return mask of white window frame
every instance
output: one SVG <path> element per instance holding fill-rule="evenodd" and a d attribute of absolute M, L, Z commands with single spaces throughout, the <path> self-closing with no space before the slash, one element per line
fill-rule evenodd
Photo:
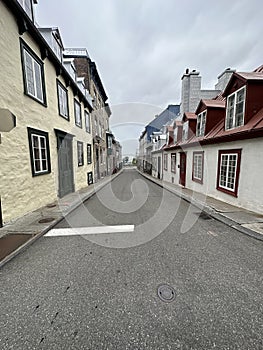
<path fill-rule="evenodd" d="M 232 150 L 219 150 L 218 164 L 217 185 L 217 189 L 219 190 L 237 197 L 240 168 L 241 154 L 241 149 L 234 149 Z M 234 169 L 231 169 L 231 165 L 233 167 L 230 163 L 231 160 L 230 157 L 235 157 L 234 165 Z M 225 172 L 225 178 L 222 182 L 223 172 Z M 225 161 L 225 163 L 222 162 Z"/>
<path fill-rule="evenodd" d="M 189 123 L 189 121 L 188 121 L 184 123 L 183 126 L 183 138 L 182 136 L 183 141 L 187 141 L 188 139 Z"/>
<path fill-rule="evenodd" d="M 26 13 L 30 18 L 32 21 L 33 19 L 33 11 L 32 0 L 18 0 L 18 1 L 23 8 Z"/>
<path fill-rule="evenodd" d="M 192 180 L 201 183 L 203 183 L 203 176 L 204 158 L 204 152 L 202 151 L 195 151 L 197 152 L 193 152 L 193 165 Z"/>
<path fill-rule="evenodd" d="M 205 131 L 206 121 L 207 110 L 205 110 L 197 115 L 197 120 L 196 135 L 197 137 L 204 136 Z"/>
<path fill-rule="evenodd" d="M 168 170 L 168 154 L 166 153 L 165 152 L 163 160 L 164 164 L 163 162 L 164 170 Z"/>
<path fill-rule="evenodd" d="M 225 126 L 225 130 L 230 130 L 241 126 L 244 125 L 245 104 L 246 96 L 246 87 L 244 86 L 242 87 L 231 94 L 227 97 L 226 111 Z M 242 123 L 239 125 L 237 125 L 237 105 L 241 102 L 239 101 L 237 101 L 237 97 L 238 95 L 243 89 L 244 91 L 244 99 L 241 101 L 243 104 L 242 113 Z M 233 118 L 232 123 L 230 126 L 229 123 L 230 116 L 231 110 L 233 113 Z M 230 99 L 232 99 L 233 97 L 233 104 L 230 108 Z"/>
<path fill-rule="evenodd" d="M 63 117 L 68 120 L 69 120 L 69 116 L 68 99 L 68 93 L 66 88 L 57 80 L 57 87 L 58 101 L 58 105 L 59 115 Z"/>
<path fill-rule="evenodd" d="M 25 94 L 28 95 L 42 104 L 46 103 L 45 97 L 44 74 L 43 67 L 43 63 L 21 40 L 22 59 L 24 79 Z"/>
<path fill-rule="evenodd" d="M 172 173 L 176 173 L 176 153 L 171 153 L 171 171 Z"/>

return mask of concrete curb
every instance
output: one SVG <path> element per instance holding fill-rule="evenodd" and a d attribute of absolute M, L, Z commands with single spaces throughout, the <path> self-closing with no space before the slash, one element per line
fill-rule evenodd
<path fill-rule="evenodd" d="M 165 184 L 155 180 L 152 176 L 143 173 L 137 169 L 138 173 L 143 176 L 143 177 L 172 193 L 195 206 L 196 207 L 212 217 L 216 220 L 223 223 L 232 228 L 248 236 L 263 242 L 263 236 L 260 234 L 252 230 L 242 226 L 238 223 L 235 221 L 225 216 L 221 213 L 199 201 L 190 197 L 167 186 Z"/>
<path fill-rule="evenodd" d="M 30 239 L 12 252 L 2 260 L 0 262 L 0 269 L 7 263 L 18 255 L 24 251 L 37 240 L 47 233 L 50 230 L 54 227 L 61 221 L 65 218 L 64 217 L 79 207 L 79 206 L 90 198 L 107 185 L 117 177 L 123 172 L 123 168 L 117 173 L 115 174 L 110 176 L 106 181 L 102 183 L 98 183 L 93 185 L 94 188 L 76 203 L 69 207 L 69 208 L 66 213 L 65 213 L 51 222 L 51 223 L 40 232 L 36 234 Z"/>

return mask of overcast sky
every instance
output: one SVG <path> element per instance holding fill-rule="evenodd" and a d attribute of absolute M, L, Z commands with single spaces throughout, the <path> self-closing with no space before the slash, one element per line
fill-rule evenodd
<path fill-rule="evenodd" d="M 186 68 L 199 70 L 202 77 L 202 89 L 212 89 L 217 80 L 217 76 L 228 67 L 243 71 L 251 71 L 263 63 L 262 26 L 263 10 L 262 0 L 222 0 L 218 1 L 198 0 L 81 0 L 40 0 L 36 7 L 37 21 L 41 26 L 55 26 L 59 27 L 65 47 L 86 47 L 91 57 L 96 63 L 111 106 L 130 103 L 135 103 L 142 106 L 150 113 L 145 113 L 145 117 L 135 117 L 132 121 L 142 125 L 154 118 L 153 107 L 159 112 L 170 104 L 180 103 L 181 77 Z M 115 123 L 120 122 L 118 117 Z M 147 104 L 151 105 L 148 109 Z"/>

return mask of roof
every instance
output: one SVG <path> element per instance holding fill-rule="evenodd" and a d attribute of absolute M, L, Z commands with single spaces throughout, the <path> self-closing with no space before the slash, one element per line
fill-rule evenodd
<path fill-rule="evenodd" d="M 263 73 L 263 65 L 262 65 L 258 67 L 254 70 L 254 72 L 258 72 Z"/>
<path fill-rule="evenodd" d="M 180 111 L 180 106 L 178 105 L 168 105 L 168 107 L 153 120 L 147 125 L 150 126 L 160 130 L 166 123 L 176 118 L 178 115 Z"/>
<path fill-rule="evenodd" d="M 213 100 L 202 100 L 204 104 L 208 107 L 223 108 L 225 108 L 225 101 L 221 100 L 215 100 L 211 99 Z"/>
<path fill-rule="evenodd" d="M 185 112 L 184 115 L 186 118 L 186 119 L 190 120 L 194 120 L 198 118 L 197 117 L 195 113 L 189 112 Z"/>
<path fill-rule="evenodd" d="M 166 146 L 166 149 L 170 149 L 185 146 L 183 147 L 192 146 L 198 144 L 202 145 L 216 143 L 232 141 L 236 140 L 247 139 L 255 137 L 263 137 L 263 108 L 252 117 L 248 123 L 240 127 L 228 130 L 225 130 L 225 120 L 223 119 L 214 126 L 210 132 L 206 135 L 201 137 L 197 137 L 193 135 L 186 141 L 182 141 L 176 144 L 173 144 L 169 146 Z"/>
<path fill-rule="evenodd" d="M 263 80 L 263 72 L 239 72 L 237 73 L 236 74 L 247 80 Z"/>

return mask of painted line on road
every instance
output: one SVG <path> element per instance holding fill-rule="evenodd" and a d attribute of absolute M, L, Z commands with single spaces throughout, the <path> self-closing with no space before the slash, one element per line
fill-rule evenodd
<path fill-rule="evenodd" d="M 114 225 L 112 226 L 102 226 L 88 227 L 66 228 L 62 228 L 52 229 L 43 237 L 52 237 L 82 235 L 100 234 L 111 233 L 116 233 L 133 232 L 134 230 L 134 225 Z"/>

